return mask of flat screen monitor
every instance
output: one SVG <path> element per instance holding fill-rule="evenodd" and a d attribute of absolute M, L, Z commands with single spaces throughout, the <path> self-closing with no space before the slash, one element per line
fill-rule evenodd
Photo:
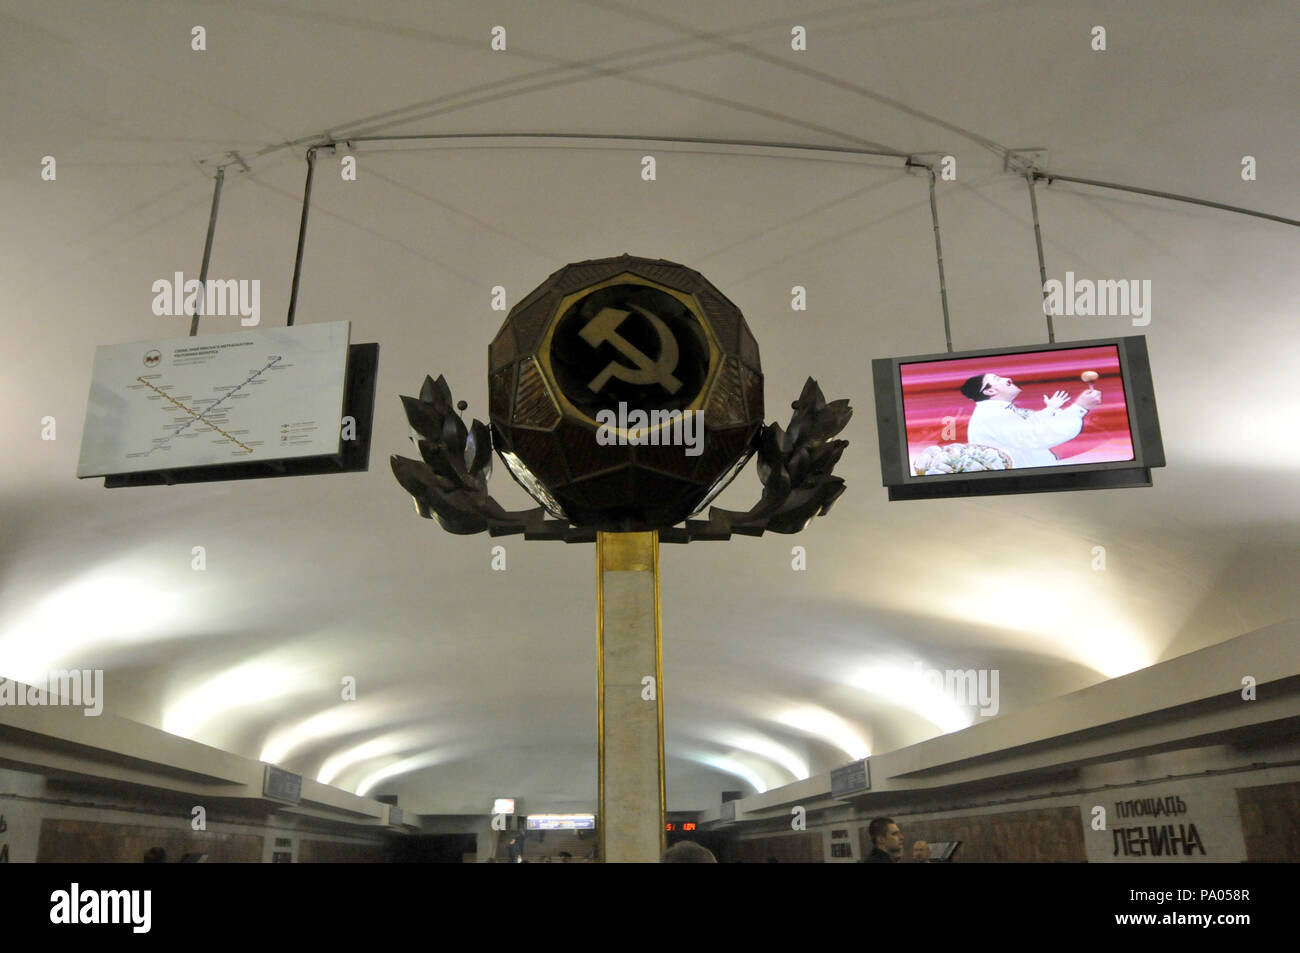
<path fill-rule="evenodd" d="M 1145 337 L 1140 336 L 882 359 L 872 361 L 883 482 L 893 500 L 1150 486 L 1152 468 L 1165 465 Z"/>

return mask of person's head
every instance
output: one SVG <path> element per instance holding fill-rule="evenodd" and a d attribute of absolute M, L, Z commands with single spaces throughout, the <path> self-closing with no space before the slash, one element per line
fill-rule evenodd
<path fill-rule="evenodd" d="M 991 373 L 971 377 L 963 383 L 960 389 L 964 396 L 977 403 L 989 399 L 994 399 L 1010 402 L 1021 392 L 1020 388 L 1014 384 L 1010 378 L 1004 377 Z"/>
<path fill-rule="evenodd" d="M 880 817 L 873 819 L 868 827 L 868 833 L 871 838 L 874 847 L 887 853 L 896 861 L 901 858 L 903 839 L 901 831 L 893 819 L 886 817 Z"/>
<path fill-rule="evenodd" d="M 912 851 L 912 862 L 929 862 L 931 858 L 931 851 L 929 843 L 923 840 L 918 840 L 913 844 Z"/>
<path fill-rule="evenodd" d="M 677 843 L 665 851 L 661 859 L 661 863 L 717 863 L 716 859 L 710 851 L 696 842 L 685 840 Z"/>
<path fill-rule="evenodd" d="M 143 859 L 144 863 L 166 863 L 166 850 L 160 847 L 154 847 L 148 849 L 145 853 Z"/>

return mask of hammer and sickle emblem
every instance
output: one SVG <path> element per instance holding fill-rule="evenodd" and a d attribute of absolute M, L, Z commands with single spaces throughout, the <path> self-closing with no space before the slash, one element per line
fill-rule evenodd
<path fill-rule="evenodd" d="M 601 392 L 612 376 L 629 383 L 642 385 L 657 383 L 671 395 L 681 388 L 682 382 L 673 375 L 679 359 L 679 345 L 671 331 L 659 317 L 634 303 L 632 307 L 648 320 L 658 337 L 660 346 L 658 360 L 653 360 L 619 334 L 617 329 L 631 312 L 605 307 L 580 331 L 581 339 L 594 348 L 607 341 L 637 366 L 631 368 L 612 360 L 587 386 L 594 392 Z"/>

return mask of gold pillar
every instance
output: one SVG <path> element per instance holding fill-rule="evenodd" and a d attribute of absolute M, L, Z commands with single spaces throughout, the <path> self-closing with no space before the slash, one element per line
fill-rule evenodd
<path fill-rule="evenodd" d="M 599 803 L 598 826 L 601 859 L 606 862 L 657 862 L 665 844 L 665 800 L 658 532 L 599 533 L 597 538 L 598 616 L 598 737 Z"/>

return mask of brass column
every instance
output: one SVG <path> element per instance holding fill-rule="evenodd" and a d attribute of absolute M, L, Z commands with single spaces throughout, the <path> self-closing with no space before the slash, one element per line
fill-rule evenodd
<path fill-rule="evenodd" d="M 665 800 L 658 533 L 600 533 L 597 538 L 598 616 L 598 701 L 599 839 L 601 860 L 608 862 L 657 862 L 665 845 Z"/>

